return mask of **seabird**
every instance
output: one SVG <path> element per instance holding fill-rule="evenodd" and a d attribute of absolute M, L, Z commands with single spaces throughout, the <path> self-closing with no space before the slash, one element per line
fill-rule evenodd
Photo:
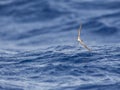
<path fill-rule="evenodd" d="M 82 29 L 82 25 L 80 23 L 80 28 L 78 30 L 78 40 L 77 38 L 78 42 L 80 42 L 81 45 L 88 50 L 91 51 L 91 49 L 90 49 L 85 45 L 83 41 L 80 37 L 80 34 Z"/>

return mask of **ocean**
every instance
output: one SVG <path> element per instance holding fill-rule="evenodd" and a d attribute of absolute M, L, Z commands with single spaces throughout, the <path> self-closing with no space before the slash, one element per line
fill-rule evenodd
<path fill-rule="evenodd" d="M 0 90 L 120 90 L 120 0 L 0 0 Z M 82 25 L 81 37 L 84 42 L 91 50 L 91 52 L 82 47 L 77 40 L 78 30 L 81 23 Z"/>

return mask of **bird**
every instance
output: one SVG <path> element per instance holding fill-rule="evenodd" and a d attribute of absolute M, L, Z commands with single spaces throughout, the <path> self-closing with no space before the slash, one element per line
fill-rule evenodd
<path fill-rule="evenodd" d="M 87 47 L 87 46 L 83 41 L 80 36 L 81 36 L 82 24 L 80 24 L 80 26 L 78 30 L 78 38 L 77 39 L 80 44 L 89 51 L 91 51 L 91 49 Z"/>

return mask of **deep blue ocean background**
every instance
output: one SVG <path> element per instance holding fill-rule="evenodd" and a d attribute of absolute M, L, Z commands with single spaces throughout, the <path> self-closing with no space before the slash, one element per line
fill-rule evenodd
<path fill-rule="evenodd" d="M 0 0 L 0 90 L 120 90 L 120 0 Z M 77 41 L 77 31 L 79 27 L 80 23 L 82 23 L 82 28 L 81 37 L 88 47 L 92 49 L 92 53 L 88 51 L 80 45 Z"/>

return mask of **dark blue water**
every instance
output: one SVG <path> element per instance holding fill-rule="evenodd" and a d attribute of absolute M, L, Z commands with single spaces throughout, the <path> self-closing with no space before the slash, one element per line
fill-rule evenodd
<path fill-rule="evenodd" d="M 0 90 L 120 90 L 120 0 L 0 0 Z M 82 28 L 81 37 L 88 47 L 92 49 L 92 53 L 83 48 L 77 41 L 77 30 L 79 27 L 80 23 L 82 23 Z"/>

